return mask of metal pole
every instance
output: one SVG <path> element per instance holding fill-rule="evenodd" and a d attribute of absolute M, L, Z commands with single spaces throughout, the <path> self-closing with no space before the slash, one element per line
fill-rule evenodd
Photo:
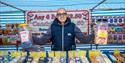
<path fill-rule="evenodd" d="M 21 11 L 0 11 L 0 13 L 12 13 L 19 12 Z"/>
<path fill-rule="evenodd" d="M 90 25 L 91 29 L 91 34 L 95 33 L 94 32 L 92 20 L 92 11 L 91 14 L 91 25 L 90 23 L 91 27 Z M 92 46 L 94 42 L 94 37 L 92 37 L 92 43 L 90 44 L 90 48 L 92 51 Z M 95 37 L 95 34 L 94 35 Z"/>
<path fill-rule="evenodd" d="M 0 3 L 5 5 L 16 9 L 24 12 L 25 10 L 18 8 L 14 6 L 1 1 L 0 2 Z"/>
<path fill-rule="evenodd" d="M 93 9 L 96 10 L 106 10 L 104 11 L 109 10 L 125 10 L 125 8 L 108 8 L 110 9 L 106 8 L 108 9 Z"/>
<path fill-rule="evenodd" d="M 24 21 L 25 19 L 24 23 L 26 23 L 26 12 L 24 10 L 23 14 L 24 12 Z"/>
<path fill-rule="evenodd" d="M 103 0 L 100 2 L 91 9 L 90 10 L 92 11 L 97 7 L 106 1 L 107 0 Z"/>
<path fill-rule="evenodd" d="M 92 13 L 94 9 L 106 1 L 107 0 L 102 0 L 102 1 L 98 3 L 98 4 L 91 8 L 93 9 L 90 9 L 91 13 L 91 30 L 93 34 L 94 32 L 92 20 Z M 94 44 L 91 43 L 90 45 L 90 49 L 92 49 L 92 45 Z M 92 41 L 93 43 L 94 42 L 94 38 L 96 37 L 93 37 Z M 96 48 L 97 50 L 98 46 L 98 44 Z M 95 35 L 95 34 L 94 33 L 94 35 Z"/>

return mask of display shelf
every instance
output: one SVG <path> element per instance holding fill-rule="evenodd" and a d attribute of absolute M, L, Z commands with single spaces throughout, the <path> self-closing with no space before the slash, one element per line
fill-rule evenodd
<path fill-rule="evenodd" d="M 3 50 L 1 51 L 6 50 L 18 50 L 16 49 L 21 50 L 22 50 L 22 47 L 20 46 L 16 47 L 18 46 L 12 45 L 1 45 L 0 48 L 0 50 Z"/>
<path fill-rule="evenodd" d="M 117 58 L 114 54 L 115 50 L 119 50 L 120 54 L 121 55 L 125 54 L 125 44 L 76 44 L 76 50 L 73 52 L 72 53 L 73 56 L 71 57 L 67 52 L 65 56 L 60 56 L 65 53 L 63 52 L 64 53 L 59 53 L 57 52 L 53 54 L 55 56 L 50 57 L 49 54 L 49 52 L 53 52 L 51 50 L 51 45 L 35 45 L 27 51 L 25 49 L 25 52 L 21 46 L 20 44 L 18 47 L 15 45 L 8 45 L 0 46 L 0 53 L 1 51 L 5 53 L 4 55 L 6 55 L 4 56 L 10 55 L 10 60 L 11 58 L 12 57 L 14 62 L 14 58 L 15 60 L 19 60 L 18 57 L 20 57 L 23 62 L 26 62 L 30 60 L 33 62 L 36 62 L 34 61 L 39 59 L 38 58 L 40 59 L 41 58 L 41 60 L 38 60 L 42 62 L 43 57 L 39 57 L 40 56 L 44 56 L 44 62 L 42 63 L 46 63 L 51 59 L 49 58 L 53 58 L 53 59 L 55 62 L 61 60 L 61 59 L 59 58 L 64 57 L 66 61 L 65 63 L 70 63 L 71 61 L 70 62 L 71 58 L 74 63 L 78 58 L 78 61 L 85 61 L 85 57 L 86 58 L 87 58 L 86 60 L 87 61 L 82 63 L 94 63 L 92 62 L 97 60 L 102 61 L 102 59 L 110 62 L 106 62 L 108 63 L 115 63 L 119 61 L 123 61 L 125 60 L 125 59 L 123 60 L 121 58 L 121 60 Z M 97 53 L 93 53 L 91 54 L 96 54 L 98 53 L 102 55 L 96 56 L 97 55 L 92 56 L 92 58 L 89 57 L 92 55 L 88 55 L 91 53 L 88 51 L 94 51 Z M 80 57 L 79 54 L 81 54 L 77 51 L 83 51 L 87 53 L 83 54 L 84 56 L 84 57 Z M 26 56 L 23 56 L 13 57 L 13 55 L 16 56 L 18 55 L 18 53 L 20 53 Z M 92 59 L 94 57 L 99 59 L 94 60 Z M 58 55 L 59 55 L 61 55 L 58 57 L 54 57 Z M 80 60 L 80 58 L 84 58 L 83 60 Z M 9 53 L 10 51 L 12 55 L 12 56 Z M 16 53 L 12 53 L 15 51 Z M 124 57 L 125 56 L 121 57 L 124 58 Z M 33 58 L 33 60 L 30 59 Z M 16 54 L 17 52 L 17 55 L 14 54 Z M 61 50 L 60 52 L 62 52 Z M 1 57 L 3 57 L 2 55 Z M 5 51 L 7 52 L 4 52 Z M 71 55 L 71 52 L 70 53 Z M 52 53 L 51 54 L 52 56 Z"/>
<path fill-rule="evenodd" d="M 117 49 L 121 50 L 125 50 L 125 44 L 97 44 L 99 45 L 93 44 L 77 44 L 76 47 L 77 50 L 92 50 L 90 49 L 95 50 L 97 49 L 102 50 L 110 50 L 108 51 Z M 16 50 L 17 46 L 15 45 L 3 45 L 5 46 L 0 46 L 0 50 Z M 34 45 L 33 48 L 37 47 L 36 48 L 38 47 L 39 48 L 44 48 L 44 51 L 51 51 L 51 45 Z M 18 49 L 20 50 L 23 48 L 20 46 L 18 46 Z M 92 49 L 91 47 L 92 45 Z"/>

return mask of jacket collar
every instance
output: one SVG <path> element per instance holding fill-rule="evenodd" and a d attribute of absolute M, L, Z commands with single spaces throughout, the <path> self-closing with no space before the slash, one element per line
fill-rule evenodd
<path fill-rule="evenodd" d="M 61 25 L 60 21 L 56 18 L 55 18 L 53 22 L 54 25 Z M 64 24 L 64 25 L 68 25 L 67 24 L 71 23 L 71 19 L 69 18 L 67 18 Z"/>

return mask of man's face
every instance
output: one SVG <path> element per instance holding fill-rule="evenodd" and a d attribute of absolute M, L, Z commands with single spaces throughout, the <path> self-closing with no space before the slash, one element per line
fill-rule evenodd
<path fill-rule="evenodd" d="M 59 9 L 57 12 L 57 16 L 56 16 L 58 20 L 62 23 L 64 23 L 65 22 L 67 18 L 67 14 L 65 9 Z"/>

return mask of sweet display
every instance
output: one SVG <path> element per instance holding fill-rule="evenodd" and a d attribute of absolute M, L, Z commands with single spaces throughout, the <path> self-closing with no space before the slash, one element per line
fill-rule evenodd
<path fill-rule="evenodd" d="M 51 51 L 49 52 L 48 53 L 48 59 L 47 63 L 56 63 L 54 62 L 59 63 L 66 63 L 66 51 Z"/>
<path fill-rule="evenodd" d="M 68 57 L 69 61 L 67 62 L 72 63 L 89 63 L 89 62 L 86 56 L 86 51 L 69 51 L 68 53 L 69 59 Z"/>
<path fill-rule="evenodd" d="M 19 29 L 18 31 L 18 24 L 7 24 L 6 23 L 5 28 L 0 28 L 0 45 L 5 45 L 16 44 L 20 44 L 20 39 L 18 33 Z"/>
<path fill-rule="evenodd" d="M 108 24 L 106 20 L 104 19 L 100 19 L 98 23 L 96 24 L 96 28 L 97 32 L 95 32 L 95 44 L 107 44 L 108 38 Z"/>
<path fill-rule="evenodd" d="M 116 51 L 115 49 L 113 54 L 108 54 L 108 55 L 110 59 L 113 63 L 125 63 L 125 55 L 124 57 L 125 53 L 124 55 L 125 51 L 124 53 L 121 53 L 117 48 Z"/>
<path fill-rule="evenodd" d="M 7 63 L 125 63 L 125 54 L 123 53 L 121 54 L 119 50 L 115 50 L 111 55 L 110 53 L 108 54 L 103 53 L 99 50 L 91 50 L 87 51 L 83 50 L 79 50 L 75 51 L 67 51 L 69 52 L 65 51 L 46 51 L 48 52 L 42 51 L 38 52 L 32 51 L 32 52 L 16 51 L 0 51 L 0 63 L 4 63 L 2 62 Z"/>
<path fill-rule="evenodd" d="M 29 61 L 35 63 L 39 63 L 37 62 L 42 63 L 44 63 L 46 55 L 46 52 L 30 52 L 30 54 L 28 58 L 26 59 L 28 60 L 27 63 Z"/>
<path fill-rule="evenodd" d="M 125 63 L 125 0 L 0 0 L 0 63 Z"/>
<path fill-rule="evenodd" d="M 94 16 L 92 17 L 93 19 L 92 23 L 93 22 L 94 22 L 96 26 L 97 30 L 96 28 L 97 32 L 94 34 L 96 35 L 95 38 L 96 39 L 95 42 L 97 44 L 101 44 L 101 43 L 101 39 L 103 43 L 106 43 L 103 41 L 107 40 L 107 43 L 110 44 L 124 44 L 125 42 L 125 37 L 124 39 L 125 35 L 125 22 L 124 18 L 125 20 L 124 16 Z M 108 25 L 108 29 L 107 29 L 106 28 L 106 26 L 104 30 L 104 26 L 101 26 L 101 29 L 99 29 L 100 27 L 100 23 L 98 23 L 103 21 L 106 21 L 107 23 L 103 25 L 109 24 Z M 102 39 L 98 38 L 100 37 L 102 37 L 104 38 Z M 107 37 L 109 39 L 106 39 L 103 37 Z M 107 32 L 108 32 L 108 36 L 107 33 Z M 107 31 L 106 33 L 106 30 L 107 30 Z M 99 30 L 101 31 L 98 31 Z"/>
<path fill-rule="evenodd" d="M 8 51 L 0 51 L 0 58 L 1 62 L 10 63 L 43 63 L 45 58 L 46 53 L 44 52 L 30 52 L 30 55 L 27 54 L 27 52 L 15 51 L 10 52 Z M 6 54 L 5 55 L 5 53 L 6 53 Z"/>
<path fill-rule="evenodd" d="M 112 63 L 108 57 L 104 54 L 97 50 L 90 50 L 89 53 L 89 57 L 91 62 L 94 63 Z"/>
<path fill-rule="evenodd" d="M 19 31 L 21 42 L 21 46 L 24 48 L 30 48 L 32 45 L 32 43 L 29 30 L 28 29 L 28 24 L 24 24 L 26 23 L 22 24 L 19 24 Z M 28 45 L 28 46 L 27 47 L 27 45 Z"/>
<path fill-rule="evenodd" d="M 121 55 L 119 50 L 115 50 L 114 53 L 115 58 L 116 57 L 118 63 L 121 63 L 119 62 L 123 63 L 122 62 L 125 63 L 125 59 L 122 55 L 122 53 Z"/>
<path fill-rule="evenodd" d="M 109 24 L 109 43 L 120 43 L 118 44 L 123 43 L 125 43 L 124 39 L 125 31 L 124 32 L 125 28 L 125 24 Z"/>
<path fill-rule="evenodd" d="M 112 61 L 116 63 L 117 59 L 111 54 L 109 54 L 109 58 L 110 57 Z"/>
<path fill-rule="evenodd" d="M 24 61 L 26 54 L 26 52 L 22 52 L 12 51 L 13 52 L 7 51 L 0 51 L 1 60 L 0 58 L 1 62 L 10 63 L 22 63 Z"/>
<path fill-rule="evenodd" d="M 102 54 L 103 60 L 104 58 L 105 63 L 112 63 L 109 59 L 106 54 Z"/>

